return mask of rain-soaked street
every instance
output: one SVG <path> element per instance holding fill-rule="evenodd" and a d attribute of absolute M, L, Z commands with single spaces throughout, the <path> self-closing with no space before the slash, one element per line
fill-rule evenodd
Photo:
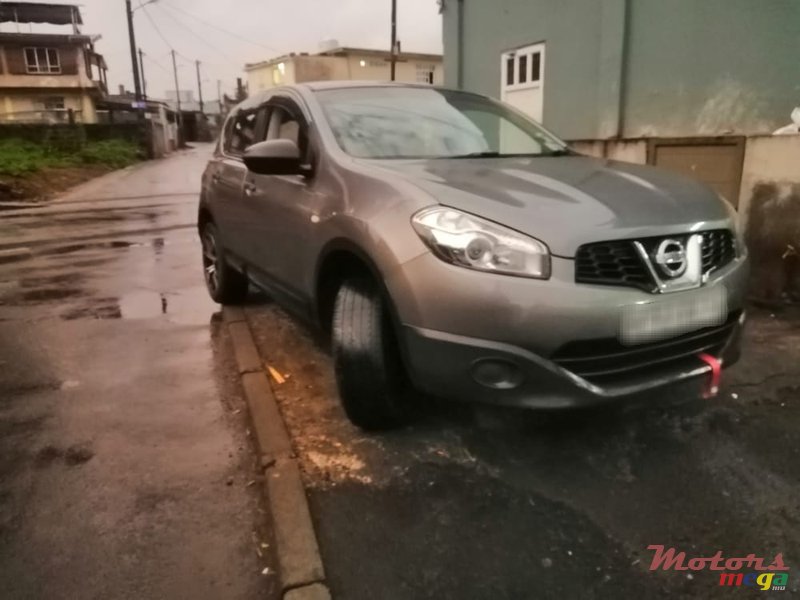
<path fill-rule="evenodd" d="M 800 315 L 752 308 L 742 362 L 725 373 L 719 398 L 693 401 L 676 393 L 634 405 L 559 415 L 427 402 L 412 426 L 392 433 L 364 434 L 348 423 L 338 403 L 329 355 L 323 343 L 264 297 L 257 297 L 244 310 L 264 361 L 285 378 L 273 386 L 302 469 L 330 589 L 335 598 L 402 600 L 410 598 L 725 598 L 748 591 L 723 588 L 715 571 L 650 571 L 651 545 L 674 547 L 692 557 L 773 557 L 780 552 L 790 570 L 786 594 L 799 591 L 800 537 Z M 85 186 L 58 202 L 0 213 L 0 598 L 270 598 L 277 594 L 273 545 L 259 496 L 244 405 L 228 336 L 203 286 L 194 224 L 199 178 L 210 148 L 201 146 L 163 161 L 146 163 Z"/>
<path fill-rule="evenodd" d="M 216 306 L 204 290 L 194 225 L 200 175 L 210 148 L 201 146 L 163 161 L 146 163 L 88 184 L 60 201 L 34 208 L 0 211 L 0 598 L 268 598 L 277 595 L 277 581 L 259 494 L 240 392 L 231 353 Z M 261 575 L 266 566 L 273 574 Z"/>
<path fill-rule="evenodd" d="M 649 545 L 673 547 L 687 558 L 764 556 L 769 563 L 780 552 L 790 572 L 786 595 L 800 592 L 800 440 L 800 313 L 752 310 L 742 361 L 724 373 L 722 393 L 713 400 L 693 400 L 676 392 L 649 397 L 640 404 L 561 414 L 426 402 L 415 424 L 405 429 L 381 435 L 364 434 L 350 425 L 338 403 L 331 360 L 312 334 L 269 302 L 245 309 L 263 356 L 270 366 L 291 377 L 274 387 L 302 466 L 333 597 L 353 599 L 460 598 L 498 599 L 543 598 L 716 598 L 763 593 L 720 586 L 719 571 L 648 570 L 654 555 Z"/>

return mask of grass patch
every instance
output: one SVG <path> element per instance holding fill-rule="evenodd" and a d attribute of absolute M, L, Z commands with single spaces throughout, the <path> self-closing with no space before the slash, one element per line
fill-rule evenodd
<path fill-rule="evenodd" d="M 127 141 L 118 139 L 88 142 L 78 153 L 79 159 L 85 164 L 96 164 L 109 166 L 115 168 L 122 168 L 139 161 L 139 150 L 137 146 Z"/>
<path fill-rule="evenodd" d="M 19 177 L 35 173 L 48 168 L 73 167 L 84 165 L 98 165 L 119 169 L 139 161 L 139 150 L 136 144 L 123 140 L 108 140 L 87 142 L 76 152 L 70 153 L 19 139 L 0 139 L 0 175 Z"/>
<path fill-rule="evenodd" d="M 22 140 L 10 139 L 0 141 L 0 175 L 21 176 L 38 171 L 45 168 L 68 166 L 73 163 L 74 158 L 60 153 L 50 153 L 42 146 Z"/>

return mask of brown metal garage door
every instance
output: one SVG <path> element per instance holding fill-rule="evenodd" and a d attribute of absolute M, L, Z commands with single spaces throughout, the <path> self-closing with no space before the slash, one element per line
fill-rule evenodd
<path fill-rule="evenodd" d="M 744 154 L 744 138 L 738 137 L 716 138 L 654 139 L 650 141 L 648 152 L 648 163 L 687 175 L 708 184 L 736 206 L 738 202 Z"/>

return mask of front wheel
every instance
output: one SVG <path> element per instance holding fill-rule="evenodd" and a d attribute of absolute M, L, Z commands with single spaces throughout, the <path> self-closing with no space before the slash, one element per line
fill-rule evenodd
<path fill-rule="evenodd" d="M 219 241 L 218 231 L 215 225 L 208 222 L 202 229 L 201 237 L 203 270 L 207 289 L 213 301 L 222 304 L 239 304 L 245 300 L 248 290 L 248 280 L 244 275 L 237 271 L 226 262 L 224 251 Z"/>
<path fill-rule="evenodd" d="M 377 285 L 367 279 L 351 279 L 344 282 L 339 290 L 335 301 L 332 328 L 332 344 L 335 372 L 342 405 L 351 422 L 365 430 L 386 430 L 402 425 L 408 420 L 410 389 L 401 361 L 398 347 L 387 306 Z"/>

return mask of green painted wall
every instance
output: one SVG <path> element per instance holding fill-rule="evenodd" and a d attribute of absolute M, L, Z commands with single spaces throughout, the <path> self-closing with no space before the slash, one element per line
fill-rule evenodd
<path fill-rule="evenodd" d="M 571 0 L 463 0 L 463 88 L 500 98 L 500 68 L 501 54 L 508 50 L 542 41 L 547 41 L 545 72 L 544 123 L 565 138 L 594 136 L 598 117 L 598 56 L 601 43 L 598 24 L 603 9 L 601 1 Z M 447 0 L 443 17 L 446 85 L 457 86 L 457 18 L 458 0 Z M 557 97 L 552 94 L 559 89 Z"/>
<path fill-rule="evenodd" d="M 544 124 L 566 139 L 600 139 L 615 137 L 711 135 L 729 133 L 767 133 L 788 122 L 791 109 L 800 103 L 800 0 L 459 0 L 446 0 L 444 14 L 445 84 L 500 97 L 500 58 L 503 51 L 545 40 L 546 45 Z M 463 53 L 459 54 L 458 4 L 463 9 Z M 463 76 L 459 83 L 459 59 Z"/>
<path fill-rule="evenodd" d="M 735 133 L 769 133 L 789 123 L 792 108 L 800 104 L 800 1 L 789 0 L 631 0 L 630 43 L 628 57 L 628 84 L 625 96 L 625 136 L 636 137 L 655 134 L 676 136 Z"/>

